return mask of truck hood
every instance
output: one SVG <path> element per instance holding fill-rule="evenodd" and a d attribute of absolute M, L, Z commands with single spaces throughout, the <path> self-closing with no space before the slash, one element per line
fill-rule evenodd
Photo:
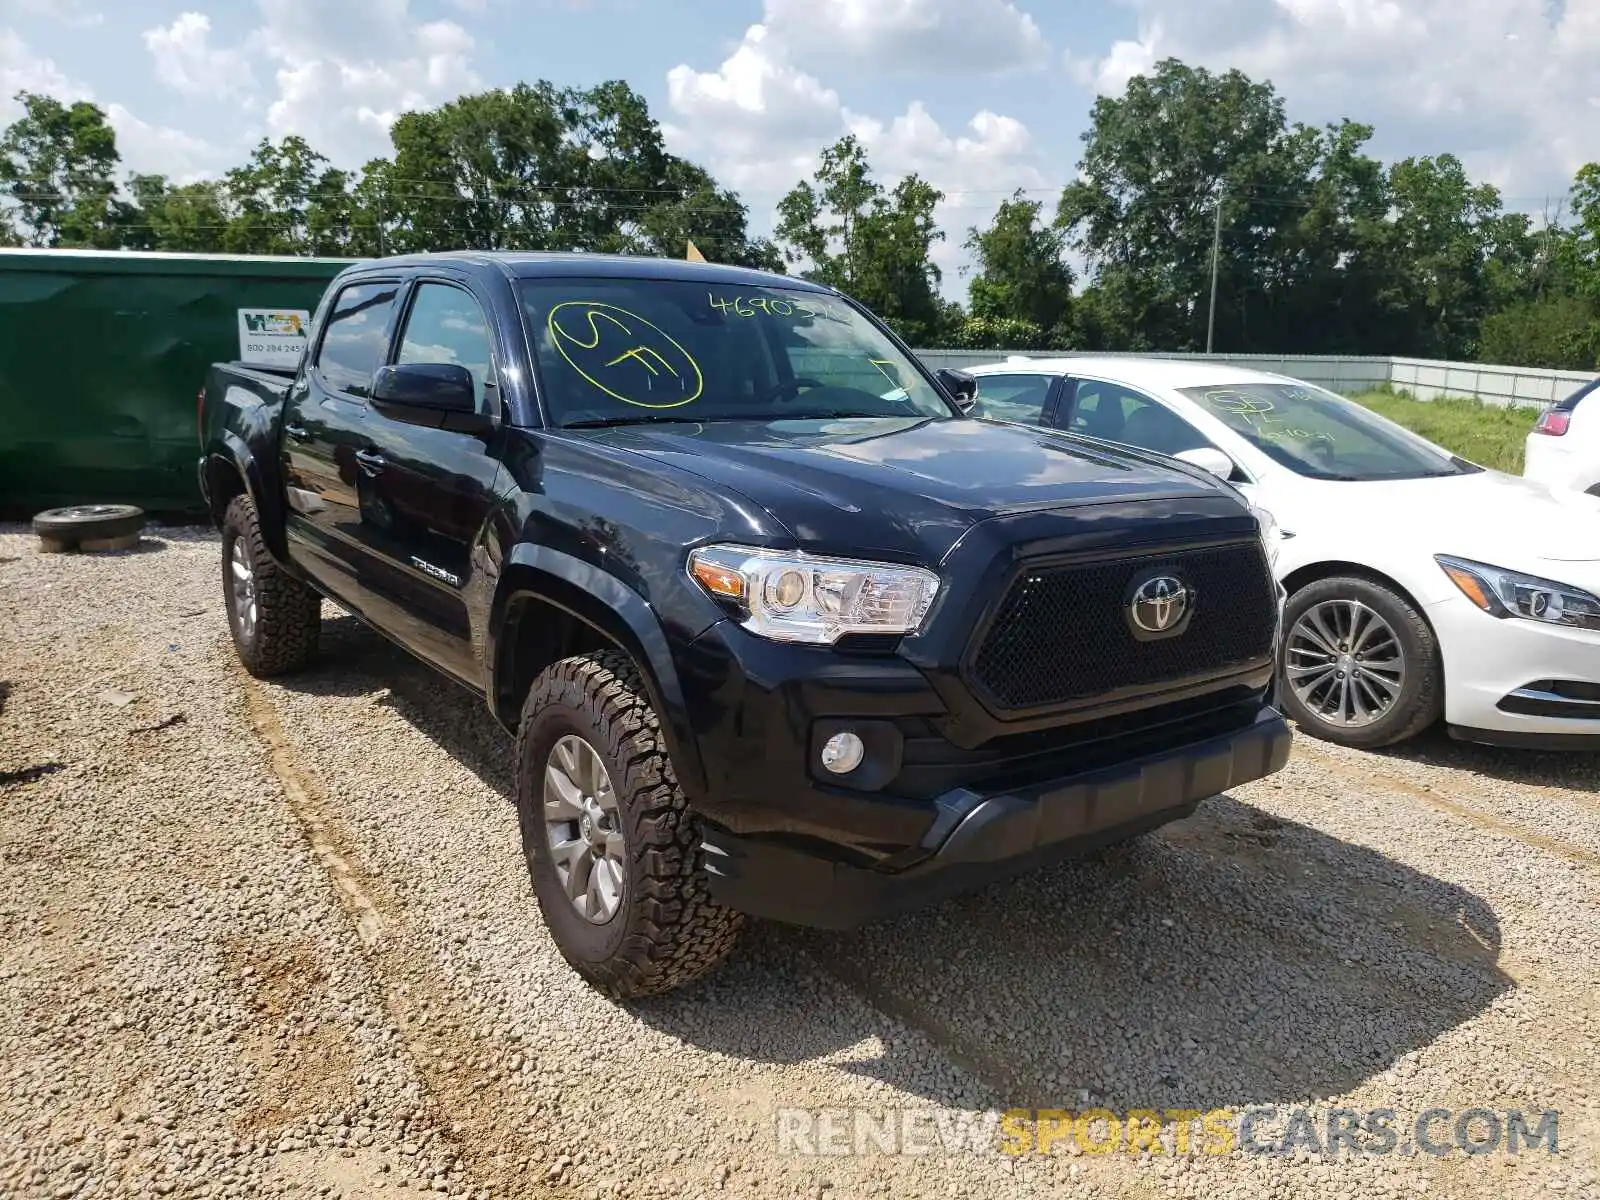
<path fill-rule="evenodd" d="M 1100 503 L 1192 497 L 1213 500 L 1226 486 L 1197 469 L 1163 464 L 1155 458 L 1058 433 L 973 419 L 875 418 L 867 419 L 644 425 L 582 432 L 582 436 L 694 474 L 752 499 L 792 532 L 801 548 L 820 553 L 880 554 L 901 561 L 937 562 L 975 523 L 995 516 Z M 839 529 L 849 530 L 848 545 L 840 544 Z"/>

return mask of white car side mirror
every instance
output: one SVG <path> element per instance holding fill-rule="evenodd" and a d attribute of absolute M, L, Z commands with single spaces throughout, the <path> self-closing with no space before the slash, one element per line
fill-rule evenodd
<path fill-rule="evenodd" d="M 1224 452 L 1212 447 L 1203 447 L 1178 452 L 1174 457 L 1211 473 L 1227 481 L 1233 474 L 1234 464 L 1230 457 Z"/>

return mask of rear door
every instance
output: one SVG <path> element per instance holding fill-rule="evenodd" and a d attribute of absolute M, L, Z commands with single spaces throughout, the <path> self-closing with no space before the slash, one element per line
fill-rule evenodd
<path fill-rule="evenodd" d="M 370 478 L 363 460 L 367 447 L 364 431 L 371 419 L 367 406 L 373 375 L 387 352 L 401 285 L 399 277 L 358 278 L 342 285 L 329 306 L 316 340 L 286 398 L 282 455 L 288 509 L 286 527 L 297 563 L 332 595 L 359 612 L 364 610 L 359 581 L 364 497 L 370 495 Z"/>
<path fill-rule="evenodd" d="M 482 686 L 482 630 L 474 630 L 471 613 L 487 613 L 494 580 L 482 578 L 473 552 L 493 506 L 503 423 L 487 434 L 468 434 L 402 422 L 371 409 L 362 429 L 360 546 L 364 556 L 360 569 L 362 587 L 372 618 L 415 653 L 477 688 Z M 416 277 L 406 293 L 389 361 L 395 363 L 452 363 L 466 367 L 473 377 L 480 412 L 502 418 L 497 353 L 485 303 L 465 281 L 426 275 Z"/>
<path fill-rule="evenodd" d="M 1069 399 L 1060 406 L 1055 424 L 1072 432 L 1171 456 L 1197 449 L 1220 449 L 1206 434 L 1172 407 L 1150 395 L 1124 385 L 1085 377 L 1073 377 L 1068 380 Z M 1232 482 L 1248 492 L 1253 483 L 1231 454 L 1227 456 L 1235 463 Z"/>

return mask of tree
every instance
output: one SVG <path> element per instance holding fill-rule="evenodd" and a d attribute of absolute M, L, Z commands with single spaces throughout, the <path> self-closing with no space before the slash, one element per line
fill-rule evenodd
<path fill-rule="evenodd" d="M 102 108 L 83 100 L 67 106 L 51 97 L 22 91 L 15 96 L 25 113 L 0 136 L 0 191 L 15 204 L 13 220 L 24 244 L 39 247 L 114 247 L 120 241 L 119 225 L 130 218 L 128 207 L 117 200 L 114 173 L 120 160 L 113 131 Z"/>
<path fill-rule="evenodd" d="M 1569 279 L 1571 290 L 1600 303 L 1600 162 L 1583 165 L 1577 172 L 1571 192 L 1571 207 L 1574 226 L 1570 236 L 1554 249 L 1560 265 Z"/>
<path fill-rule="evenodd" d="M 941 339 L 949 312 L 936 291 L 942 274 L 931 259 L 932 244 L 944 238 L 932 215 L 943 195 L 916 174 L 907 175 L 888 192 L 873 178 L 864 148 L 852 134 L 824 150 L 812 182 L 803 181 L 780 200 L 776 237 L 790 263 L 806 265 L 802 276 L 840 289 L 878 314 L 909 342 L 926 345 Z"/>
<path fill-rule="evenodd" d="M 1448 154 L 1435 157 L 1409 158 L 1393 166 L 1388 173 L 1388 197 L 1392 218 L 1378 237 L 1385 256 L 1398 270 L 1399 302 L 1390 315 L 1402 324 L 1394 331 L 1414 355 L 1439 358 L 1475 357 L 1478 328 L 1487 311 L 1489 298 L 1488 264 L 1507 235 L 1516 236 L 1516 225 L 1501 221 L 1499 192 L 1490 185 L 1473 185 L 1459 160 Z"/>
<path fill-rule="evenodd" d="M 782 254 L 769 239 L 750 239 L 747 230 L 748 211 L 735 193 L 719 187 L 707 171 L 682 159 L 672 161 L 664 173 L 670 187 L 639 217 L 633 239 L 633 248 L 641 252 L 679 258 L 691 239 L 711 259 L 736 265 L 781 272 L 784 266 Z"/>
<path fill-rule="evenodd" d="M 174 187 L 161 175 L 135 175 L 130 178 L 128 188 L 133 198 L 134 214 L 124 225 L 124 243 L 129 249 L 179 252 L 215 252 L 224 248 L 228 223 L 221 186 L 213 180 Z"/>
<path fill-rule="evenodd" d="M 276 145 L 266 138 L 260 141 L 246 163 L 225 173 L 224 186 L 229 208 L 224 246 L 229 252 L 271 255 L 337 255 L 345 253 L 349 239 L 351 218 L 350 175 L 333 166 L 298 135 L 287 136 Z"/>
<path fill-rule="evenodd" d="M 969 286 L 968 324 L 976 323 L 967 338 L 1008 337 L 1015 348 L 1067 347 L 1071 344 L 1070 315 L 1074 274 L 1064 260 L 1065 238 L 1059 229 L 1040 223 L 1041 202 L 1026 200 L 1020 190 L 1001 204 L 988 229 L 971 228 L 965 245 L 975 256 L 977 273 Z"/>
<path fill-rule="evenodd" d="M 1190 349 L 1204 347 L 1215 214 L 1220 202 L 1226 247 L 1221 296 L 1230 303 L 1256 281 L 1257 258 L 1282 218 L 1281 202 L 1304 191 L 1305 165 L 1315 152 L 1304 133 L 1287 130 L 1283 105 L 1269 84 L 1255 83 L 1235 69 L 1219 76 L 1166 58 L 1150 74 L 1133 77 L 1122 98 L 1099 97 L 1093 106 L 1078 180 L 1064 188 L 1057 210 L 1057 225 L 1090 263 L 1096 282 L 1106 293 L 1098 310 L 1109 334 L 1132 348 Z"/>
<path fill-rule="evenodd" d="M 1486 362 L 1509 365 L 1572 370 L 1592 370 L 1600 368 L 1600 314 L 1590 299 L 1566 293 L 1538 299 L 1519 301 L 1486 317 L 1482 323 L 1480 358 Z"/>
<path fill-rule="evenodd" d="M 417 250 L 470 246 L 485 249 L 545 249 L 682 254 L 684 239 L 693 238 L 711 258 L 732 263 L 772 263 L 773 248 L 748 238 L 746 209 L 734 194 L 719 189 L 707 172 L 667 152 L 660 129 L 643 98 L 619 80 L 588 89 L 560 89 L 542 81 L 461 97 L 433 111 L 404 113 L 392 130 L 395 153 L 386 193 L 390 249 Z"/>

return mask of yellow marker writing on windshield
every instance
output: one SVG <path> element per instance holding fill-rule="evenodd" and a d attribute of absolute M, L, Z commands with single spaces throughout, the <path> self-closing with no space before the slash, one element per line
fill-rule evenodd
<path fill-rule="evenodd" d="M 902 388 L 903 384 L 897 373 L 897 365 L 891 360 L 880 360 L 868 359 L 870 363 L 880 371 L 894 388 Z"/>
<path fill-rule="evenodd" d="M 648 346 L 638 346 L 620 355 L 606 363 L 607 367 L 615 366 L 628 359 L 635 359 L 653 375 L 659 375 L 663 369 L 674 376 L 679 374 L 663 356 Z M 652 364 L 652 360 L 660 365 L 660 369 Z"/>
<path fill-rule="evenodd" d="M 705 390 L 701 368 L 685 347 L 656 325 L 636 313 L 605 302 L 576 300 L 553 305 L 546 319 L 552 342 L 561 356 L 582 379 L 605 394 L 627 405 L 653 409 L 677 408 L 697 400 Z M 569 323 L 585 329 L 584 334 L 574 333 Z"/>

